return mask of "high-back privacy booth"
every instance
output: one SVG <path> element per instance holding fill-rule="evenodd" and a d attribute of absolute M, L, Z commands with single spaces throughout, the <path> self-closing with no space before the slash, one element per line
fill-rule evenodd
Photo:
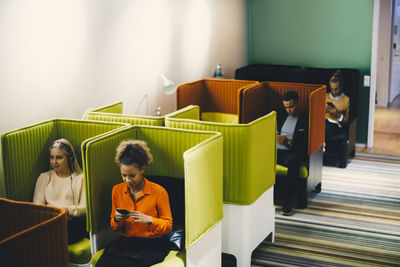
<path fill-rule="evenodd" d="M 201 115 L 200 114 L 201 119 L 207 121 L 239 123 L 241 122 L 241 111 L 240 107 L 241 99 L 241 92 L 248 87 L 258 83 L 259 82 L 254 81 L 223 79 L 202 79 L 200 80 L 183 84 L 178 86 L 176 94 L 177 96 L 177 110 L 181 109 L 189 105 L 196 105 L 200 107 Z"/>
<path fill-rule="evenodd" d="M 164 126 L 164 116 L 149 116 L 139 115 L 123 114 L 123 102 L 118 102 L 113 104 L 98 108 L 90 111 L 85 114 L 88 120 L 104 121 L 119 122 L 128 123 L 132 125 L 143 125 L 160 126 Z"/>
<path fill-rule="evenodd" d="M 243 121 L 251 121 L 268 113 L 274 110 L 280 112 L 285 112 L 283 105 L 283 95 L 289 91 L 294 91 L 298 93 L 299 97 L 298 103 L 301 111 L 308 113 L 309 117 L 308 142 L 308 149 L 307 154 L 309 158 L 305 168 L 300 171 L 300 176 L 302 182 L 299 188 L 298 194 L 298 207 L 303 208 L 307 207 L 308 197 L 308 192 L 315 190 L 321 191 L 322 167 L 322 147 L 324 142 L 325 124 L 325 109 L 326 85 L 305 84 L 280 82 L 263 82 L 245 90 L 243 94 Z M 277 175 L 286 175 L 287 170 L 284 166 L 277 165 Z"/>
<path fill-rule="evenodd" d="M 67 267 L 69 262 L 68 252 L 67 229 L 67 218 L 66 211 L 57 208 L 25 202 L 11 200 L 0 198 L 0 250 L 1 266 L 7 266 L 22 267 L 29 266 L 33 267 L 54 266 Z"/>
<path fill-rule="evenodd" d="M 336 141 L 326 143 L 326 150 L 324 153 L 324 160 L 339 160 L 339 167 L 346 167 L 347 163 L 347 158 L 355 156 L 356 137 L 357 129 L 358 106 L 360 86 L 360 71 L 357 69 L 344 68 L 340 67 L 332 68 L 310 67 L 292 66 L 265 64 L 255 64 L 242 67 L 235 70 L 235 78 L 240 79 L 253 80 L 261 82 L 270 81 L 289 82 L 311 84 L 323 84 L 328 86 L 331 76 L 338 70 L 342 72 L 344 85 L 343 92 L 350 98 L 349 119 L 347 126 L 343 127 L 347 137 L 347 141 L 343 144 Z M 329 151 L 329 146 L 336 146 L 333 151 Z"/>
<path fill-rule="evenodd" d="M 273 188 L 275 181 L 276 151 L 276 112 L 271 113 L 246 124 L 215 122 L 200 120 L 201 107 L 191 105 L 165 116 L 166 127 L 222 132 L 224 140 L 224 173 L 223 177 L 224 183 L 223 193 L 224 205 L 223 236 L 222 251 L 234 255 L 237 260 L 237 266 L 251 266 L 251 253 L 269 234 L 274 241 L 275 210 L 273 200 Z"/>
<path fill-rule="evenodd" d="M 1 136 L 2 148 L 2 155 L 4 176 L 6 196 L 8 199 L 31 202 L 32 200 L 36 181 L 40 174 L 51 169 L 49 161 L 49 148 L 53 141 L 60 138 L 65 138 L 71 142 L 77 156 L 79 164 L 82 162 L 81 151 L 81 146 L 87 139 L 128 125 L 128 124 L 108 122 L 88 121 L 65 119 L 53 119 L 5 133 Z M 89 263 L 91 258 L 90 249 L 90 241 L 86 238 L 77 243 L 69 245 L 70 259 L 70 263 L 82 264 Z"/>
<path fill-rule="evenodd" d="M 116 147 L 124 140 L 136 139 L 145 141 L 148 146 L 153 157 L 153 161 L 146 169 L 144 175 L 148 179 L 161 185 L 166 189 L 169 195 L 173 219 L 173 227 L 183 227 L 185 232 L 185 247 L 178 251 L 171 251 L 164 261 L 156 266 L 221 266 L 221 221 L 223 217 L 222 196 L 222 171 L 223 151 L 221 134 L 216 132 L 207 132 L 147 126 L 131 126 L 129 127 L 94 139 L 85 144 L 84 167 L 88 197 L 88 224 L 91 232 L 92 248 L 94 256 L 92 261 L 94 265 L 103 252 L 103 248 L 113 240 L 118 238 L 118 233 L 112 231 L 110 227 L 111 198 L 112 186 L 122 182 L 119 166 L 114 162 Z"/>

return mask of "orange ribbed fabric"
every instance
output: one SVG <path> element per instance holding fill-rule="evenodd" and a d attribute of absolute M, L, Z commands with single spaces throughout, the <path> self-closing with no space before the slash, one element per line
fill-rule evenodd
<path fill-rule="evenodd" d="M 201 112 L 217 112 L 235 114 L 239 114 L 239 103 L 240 91 L 243 90 L 250 85 L 259 84 L 255 81 L 251 81 L 227 79 L 203 79 L 194 82 L 182 84 L 183 85 L 178 86 L 177 95 L 177 109 L 183 108 L 189 105 L 198 105 Z"/>
<path fill-rule="evenodd" d="M 31 266 L 35 267 L 50 266 L 58 266 L 67 267 L 69 264 L 69 260 L 67 234 L 67 216 L 64 210 L 52 207 L 25 202 L 14 201 L 0 198 L 0 212 L 1 216 L 0 225 L 0 256 L 2 266 Z"/>

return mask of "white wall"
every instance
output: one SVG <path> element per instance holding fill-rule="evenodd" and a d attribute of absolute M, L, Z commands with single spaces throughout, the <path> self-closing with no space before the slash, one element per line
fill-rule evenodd
<path fill-rule="evenodd" d="M 391 40 L 392 34 L 392 30 L 391 26 L 392 22 L 392 0 L 380 0 L 380 7 L 378 39 L 378 50 L 377 71 L 377 75 L 376 88 L 377 96 L 376 100 L 379 107 L 387 107 L 388 103 L 388 95 L 390 84 L 390 75 L 389 75 L 391 60 L 391 50 L 392 45 Z"/>
<path fill-rule="evenodd" d="M 396 49 L 392 49 L 392 56 L 391 77 L 391 81 L 389 93 L 388 98 L 390 104 L 396 96 L 400 94 L 400 0 L 396 0 L 394 4 L 394 8 L 393 25 L 394 29 L 392 39 L 395 44 L 396 42 Z M 397 32 L 396 30 L 397 27 Z"/>
<path fill-rule="evenodd" d="M 153 115 L 157 105 L 158 77 L 163 74 L 178 84 L 210 76 L 219 62 L 222 66 L 225 76 L 233 77 L 235 69 L 247 63 L 247 11 L 246 0 L 59 0 L 0 0 L 0 133 L 45 120 L 57 117 L 80 118 L 89 107 L 97 107 L 119 101 L 124 101 L 124 113 L 134 114 L 138 108 L 138 114 Z M 175 110 L 175 96 L 159 96 L 163 114 Z M 139 107 L 139 102 L 146 94 L 148 98 L 148 111 L 145 102 Z M 4 194 L 3 177 L 0 176 L 0 196 Z"/>

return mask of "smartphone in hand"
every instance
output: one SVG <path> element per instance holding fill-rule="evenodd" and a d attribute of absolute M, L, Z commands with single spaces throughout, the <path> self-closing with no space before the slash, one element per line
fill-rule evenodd
<path fill-rule="evenodd" d="M 328 105 L 332 107 L 335 107 L 333 103 L 331 102 L 327 102 L 327 106 Z"/>
<path fill-rule="evenodd" d="M 124 209 L 116 209 L 119 213 L 125 215 L 129 213 L 129 211 Z"/>

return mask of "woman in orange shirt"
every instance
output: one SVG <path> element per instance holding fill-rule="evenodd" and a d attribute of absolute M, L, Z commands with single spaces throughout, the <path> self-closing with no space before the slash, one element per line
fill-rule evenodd
<path fill-rule="evenodd" d="M 124 141 L 118 146 L 115 160 L 119 164 L 123 182 L 114 186 L 112 192 L 112 208 L 110 224 L 115 231 L 121 231 L 122 237 L 105 249 L 104 253 L 95 266 L 150 266 L 163 261 L 169 250 L 168 241 L 161 236 L 169 233 L 172 229 L 172 218 L 167 191 L 159 185 L 148 180 L 143 175 L 145 168 L 152 162 L 152 156 L 145 142 L 136 140 L 131 141 Z"/>

